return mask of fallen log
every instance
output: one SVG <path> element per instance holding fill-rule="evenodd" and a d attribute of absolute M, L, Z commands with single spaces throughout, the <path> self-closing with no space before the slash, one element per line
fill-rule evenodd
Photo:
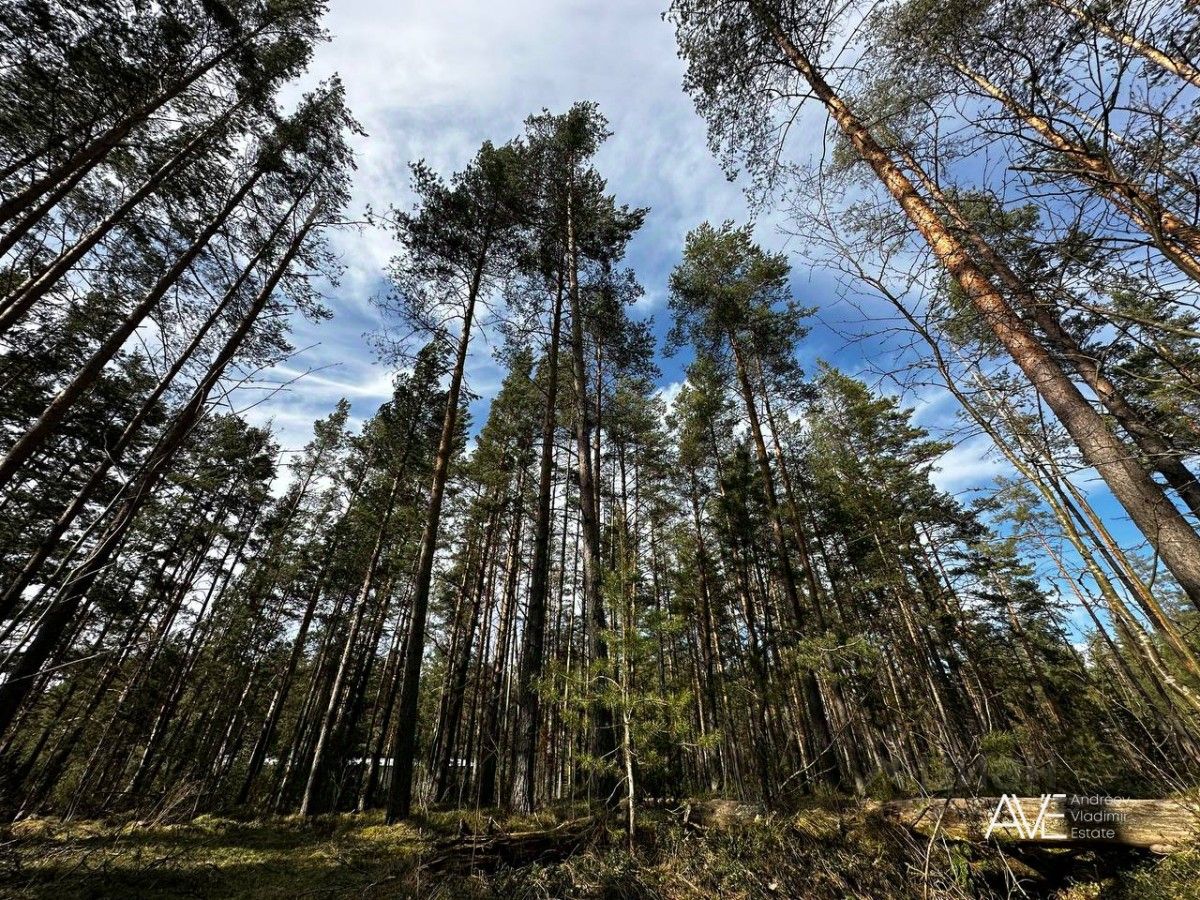
<path fill-rule="evenodd" d="M 727 799 L 711 799 L 698 801 L 688 801 L 683 804 L 680 813 L 685 824 L 707 827 L 723 828 L 738 824 L 753 823 L 766 815 L 766 808 L 760 804 Z"/>
<path fill-rule="evenodd" d="M 736 824 L 756 822 L 767 815 L 767 807 L 760 803 L 752 803 L 747 800 L 735 800 L 720 798 L 697 799 L 669 797 L 648 797 L 637 801 L 637 810 L 661 810 L 679 818 L 687 826 L 706 828 L 727 828 Z M 623 798 L 618 805 L 623 814 L 629 807 L 629 801 Z"/>
<path fill-rule="evenodd" d="M 682 798 L 647 798 L 637 802 L 638 810 L 662 810 L 682 819 L 684 825 L 721 828 L 737 824 L 753 823 L 767 815 L 767 808 L 760 803 L 721 798 L 696 799 Z M 619 805 L 622 810 L 627 808 L 627 800 L 622 799 Z"/>
<path fill-rule="evenodd" d="M 1178 800 L 1140 800 L 1083 795 L 1053 794 L 1040 797 L 1015 797 L 924 799 L 892 801 L 882 805 L 883 816 L 928 836 L 937 835 L 964 841 L 996 840 L 1021 843 L 1078 845 L 1103 844 L 1136 847 L 1163 854 L 1194 845 L 1200 836 L 1200 807 Z"/>
<path fill-rule="evenodd" d="M 502 866 L 516 867 L 536 862 L 560 861 L 572 855 L 603 823 L 593 816 L 563 822 L 552 828 L 515 832 L 477 833 L 464 833 L 457 836 L 444 838 L 435 842 L 431 853 L 422 859 L 420 867 L 433 872 L 451 872 L 492 871 Z"/>

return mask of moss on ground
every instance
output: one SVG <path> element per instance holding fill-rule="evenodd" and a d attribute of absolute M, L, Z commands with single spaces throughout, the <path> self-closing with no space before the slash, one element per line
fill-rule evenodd
<path fill-rule="evenodd" d="M 318 887 L 328 894 L 348 893 L 402 880 L 414 872 L 422 843 L 419 831 L 408 825 L 386 828 L 379 819 L 325 819 L 308 823 L 299 821 L 243 822 L 206 816 L 182 825 L 103 824 L 90 822 L 62 824 L 43 820 L 19 823 L 12 830 L 3 881 L 18 896 L 92 897 L 99 896 L 175 897 L 180 896 L 271 897 L 300 896 Z"/>
<path fill-rule="evenodd" d="M 185 824 L 30 820 L 11 826 L 0 838 L 0 895 L 13 898 L 138 897 L 421 897 L 444 898 L 661 898 L 665 900 L 776 898 L 975 898 L 1022 896 L 1075 900 L 1097 898 L 1181 900 L 1200 896 L 1200 849 L 1160 859 L 1128 851 L 1103 855 L 1073 851 L 1036 851 L 1002 855 L 992 848 L 927 841 L 848 805 L 826 802 L 765 821 L 705 830 L 688 827 L 668 811 L 646 811 L 635 852 L 629 853 L 615 817 L 566 860 L 472 870 L 469 862 L 452 875 L 430 870 L 428 864 L 457 834 L 526 831 L 547 828 L 586 812 L 576 807 L 520 818 L 482 812 L 441 812 L 389 828 L 377 814 L 249 821 L 203 816 Z"/>

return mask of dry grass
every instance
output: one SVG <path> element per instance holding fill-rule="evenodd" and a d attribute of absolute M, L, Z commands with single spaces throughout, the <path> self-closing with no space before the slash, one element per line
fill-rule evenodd
<path fill-rule="evenodd" d="M 615 818 L 569 858 L 455 875 L 435 875 L 422 865 L 458 834 L 523 832 L 547 828 L 585 812 L 577 807 L 520 818 L 478 812 L 434 813 L 408 824 L 386 827 L 379 815 L 244 821 L 207 816 L 179 825 L 31 820 L 12 826 L 0 839 L 0 895 L 17 898 L 132 897 L 360 897 L 521 898 L 651 898 L 669 900 L 777 898 L 886 898 L 927 897 L 933 900 L 1020 896 L 1075 900 L 1105 897 L 1174 900 L 1200 896 L 1200 852 L 1194 851 L 1159 860 L 1131 853 L 1108 857 L 1059 851 L 1003 856 L 991 849 L 943 842 L 933 844 L 865 813 L 859 807 L 831 802 L 813 803 L 797 813 L 729 827 L 702 829 L 683 825 L 669 810 L 646 811 L 636 852 L 627 852 Z"/>

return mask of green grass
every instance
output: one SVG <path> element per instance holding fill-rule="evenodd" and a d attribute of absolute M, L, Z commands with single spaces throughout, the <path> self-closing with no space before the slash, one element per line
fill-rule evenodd
<path fill-rule="evenodd" d="M 1003 856 L 990 848 L 940 842 L 930 846 L 923 839 L 862 813 L 856 806 L 829 801 L 811 804 L 792 815 L 728 828 L 688 829 L 666 810 L 645 811 L 635 853 L 627 852 L 615 817 L 567 860 L 487 871 L 458 866 L 459 875 L 434 874 L 426 866 L 440 842 L 464 832 L 493 833 L 536 830 L 585 813 L 584 808 L 564 808 L 524 819 L 476 812 L 439 812 L 389 828 L 378 814 L 245 821 L 204 816 L 185 824 L 36 820 L 17 823 L 0 836 L 0 895 L 13 898 L 338 897 L 529 898 L 615 898 L 677 900 L 774 898 L 979 898 L 1016 896 L 1017 881 L 1028 896 L 1070 900 L 1098 898 L 1177 900 L 1200 896 L 1200 850 L 1157 859 L 1135 854 L 1103 855 L 1049 851 Z"/>
<path fill-rule="evenodd" d="M 63 824 L 42 820 L 18 823 L 6 841 L 2 882 L 14 897 L 88 897 L 111 896 L 164 897 L 284 897 L 358 894 L 391 884 L 407 888 L 406 881 L 414 876 L 425 841 L 421 831 L 409 825 L 384 827 L 378 817 L 250 822 L 204 817 L 183 825 L 143 826 L 86 822 Z"/>

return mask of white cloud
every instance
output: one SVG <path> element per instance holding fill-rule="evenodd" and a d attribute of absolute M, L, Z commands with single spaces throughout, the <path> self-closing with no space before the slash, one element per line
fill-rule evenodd
<path fill-rule="evenodd" d="M 318 47 L 308 74 L 284 98 L 288 102 L 334 72 L 342 77 L 350 107 L 369 135 L 355 140 L 357 164 L 350 217 L 355 219 L 368 204 L 377 210 L 410 205 L 408 164 L 422 158 L 445 174 L 464 166 L 483 140 L 503 141 L 520 133 L 524 118 L 545 108 L 560 112 L 577 100 L 595 100 L 610 120 L 613 135 L 596 162 L 621 202 L 653 208 L 645 227 L 632 244 L 627 262 L 636 269 L 648 291 L 633 313 L 659 316 L 658 331 L 665 330 L 665 281 L 687 231 L 704 219 L 747 218 L 740 189 L 728 182 L 706 147 L 704 127 L 681 88 L 683 65 L 677 58 L 672 27 L 662 20 L 659 4 L 636 0 L 455 0 L 445 2 L 340 0 L 332 4 L 325 23 L 333 40 Z M 274 374 L 313 367 L 321 370 L 255 410 L 256 415 L 298 427 L 293 410 L 303 396 L 305 409 L 346 396 L 355 401 L 355 414 L 365 416 L 390 395 L 390 370 L 374 360 L 363 336 L 383 324 L 370 299 L 383 289 L 382 273 L 396 248 L 391 236 L 381 229 L 344 229 L 331 235 L 331 243 L 346 269 L 340 285 L 327 296 L 336 318 L 320 325 L 297 322 L 293 344 L 307 349 Z M 469 386 L 478 397 L 472 414 L 478 427 L 504 374 L 491 358 L 491 344 L 477 336 L 468 365 Z M 776 239 L 769 229 L 760 229 L 762 240 Z"/>
<path fill-rule="evenodd" d="M 658 396 L 663 402 L 666 414 L 669 415 L 674 411 L 674 406 L 683 387 L 684 381 L 672 381 L 658 389 Z"/>
<path fill-rule="evenodd" d="M 1012 473 L 1006 462 L 998 458 L 990 438 L 983 436 L 975 436 L 959 442 L 940 458 L 936 467 L 931 473 L 931 479 L 936 486 L 950 493 L 958 493 L 987 486 L 997 475 Z"/>

